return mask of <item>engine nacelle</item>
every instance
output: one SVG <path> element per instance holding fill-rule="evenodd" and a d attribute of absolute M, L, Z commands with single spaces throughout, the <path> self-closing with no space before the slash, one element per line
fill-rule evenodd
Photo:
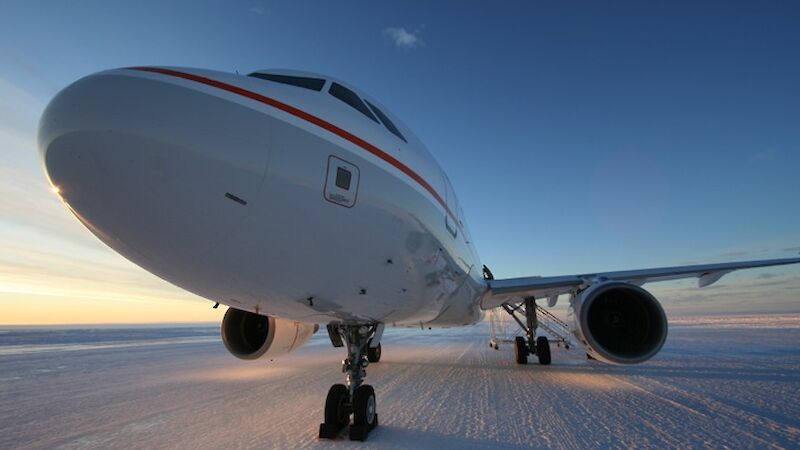
<path fill-rule="evenodd" d="M 233 308 L 229 308 L 224 316 L 221 327 L 221 333 L 224 345 L 230 353 L 240 359 L 251 360 L 265 356 L 274 357 L 285 355 L 302 346 L 319 329 L 318 325 L 261 315 Z"/>
<path fill-rule="evenodd" d="M 667 318 L 661 306 L 654 296 L 639 286 L 623 282 L 610 281 L 599 283 L 588 288 L 572 301 L 572 305 L 575 323 L 574 330 L 575 336 L 585 344 L 588 354 L 594 358 L 608 363 L 619 364 L 634 364 L 646 361 L 659 352 L 667 337 Z"/>

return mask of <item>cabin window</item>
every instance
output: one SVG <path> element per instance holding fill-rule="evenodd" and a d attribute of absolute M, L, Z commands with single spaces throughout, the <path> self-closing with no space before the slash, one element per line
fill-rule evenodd
<path fill-rule="evenodd" d="M 338 99 L 342 101 L 363 114 L 375 122 L 379 123 L 377 118 L 372 113 L 360 98 L 351 90 L 339 84 L 334 82 L 329 89 L 329 93 Z"/>
<path fill-rule="evenodd" d="M 325 83 L 325 79 L 316 78 L 285 75 L 262 73 L 255 72 L 248 75 L 249 76 L 275 82 L 294 86 L 316 91 L 321 91 Z"/>
<path fill-rule="evenodd" d="M 400 132 L 389 118 L 378 108 L 370 102 L 365 100 L 367 104 L 371 109 L 380 119 L 389 131 L 403 141 L 407 142 L 403 135 Z"/>
<path fill-rule="evenodd" d="M 350 189 L 352 175 L 350 171 L 342 167 L 338 167 L 337 170 L 335 183 L 337 187 L 346 190 Z"/>

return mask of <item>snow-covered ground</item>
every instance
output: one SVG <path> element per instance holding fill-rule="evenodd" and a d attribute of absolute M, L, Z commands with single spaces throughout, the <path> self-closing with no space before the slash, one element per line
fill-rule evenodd
<path fill-rule="evenodd" d="M 487 345 L 487 325 L 451 330 L 388 330 L 385 336 L 382 362 L 369 366 L 367 381 L 376 388 L 380 425 L 363 444 L 346 440 L 320 441 L 316 437 L 328 386 L 344 380 L 340 370 L 341 351 L 332 348 L 322 332 L 297 353 L 276 361 L 242 362 L 225 353 L 216 328 L 200 327 L 81 330 L 77 329 L 0 329 L 0 448 L 180 448 L 203 449 L 232 448 L 452 448 L 721 447 L 800 447 L 800 315 L 780 316 L 722 317 L 672 320 L 667 346 L 656 358 L 641 366 L 615 367 L 588 361 L 579 350 L 554 349 L 552 366 L 516 366 L 510 345 L 496 352 Z"/>

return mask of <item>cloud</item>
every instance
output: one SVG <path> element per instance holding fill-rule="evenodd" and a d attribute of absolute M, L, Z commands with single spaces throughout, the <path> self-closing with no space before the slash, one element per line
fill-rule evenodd
<path fill-rule="evenodd" d="M 725 277 L 718 283 L 706 288 L 696 288 L 696 280 L 687 280 L 664 283 L 656 283 L 645 286 L 662 304 L 669 314 L 718 313 L 722 314 L 737 313 L 776 312 L 798 311 L 797 294 L 800 290 L 800 273 L 797 268 L 791 268 L 781 275 L 775 271 L 756 275 L 745 271 Z"/>
<path fill-rule="evenodd" d="M 383 34 L 393 40 L 397 47 L 410 49 L 415 48 L 420 46 L 424 46 L 424 43 L 419 36 L 419 32 L 410 32 L 403 27 L 396 28 L 394 27 L 388 27 L 383 30 Z"/>
<path fill-rule="evenodd" d="M 133 264 L 114 252 L 84 228 L 51 191 L 37 151 L 36 135 L 37 123 L 46 103 L 46 94 L 39 95 L 0 75 L 0 162 L 0 241 L 0 302 L 4 307 L 0 323 L 55 323 L 103 321 L 112 322 L 185 320 L 194 311 L 202 317 L 212 317 L 202 301 L 196 296 L 173 286 Z M 149 318 L 139 315 L 133 320 L 131 314 L 147 309 L 155 315 Z"/>
<path fill-rule="evenodd" d="M 747 260 L 780 258 L 793 257 L 800 253 L 800 247 L 788 247 L 786 243 L 764 242 L 755 244 L 748 247 L 742 247 L 713 254 L 707 254 L 701 257 L 675 261 L 676 265 L 705 264 L 715 262 L 727 262 Z M 793 244 L 793 242 L 789 242 L 788 246 Z"/>
<path fill-rule="evenodd" d="M 46 104 L 46 100 L 16 85 L 10 81 L 0 77 L 0 98 L 4 98 L 0 105 L 0 133 L 14 138 L 16 142 L 35 143 L 35 133 L 38 120 Z"/>
<path fill-rule="evenodd" d="M 265 2 L 256 2 L 248 9 L 248 13 L 252 16 L 260 16 L 269 15 L 270 11 Z"/>
<path fill-rule="evenodd" d="M 754 162 L 770 161 L 775 159 L 779 157 L 781 153 L 776 149 L 772 148 L 768 148 L 761 151 L 754 153 L 751 157 L 749 162 L 753 163 Z"/>

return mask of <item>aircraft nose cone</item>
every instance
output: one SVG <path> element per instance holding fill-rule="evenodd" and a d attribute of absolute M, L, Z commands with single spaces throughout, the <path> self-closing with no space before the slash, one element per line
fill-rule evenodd
<path fill-rule="evenodd" d="M 133 101 L 135 94 L 130 91 L 132 84 L 123 77 L 102 73 L 84 78 L 63 89 L 47 106 L 40 120 L 38 137 L 39 153 L 47 175 L 57 192 L 75 215 L 96 234 L 103 229 L 114 229 L 111 216 L 127 215 L 120 204 L 126 204 L 130 213 L 141 206 L 133 196 L 136 184 L 147 184 L 147 178 L 157 175 L 159 158 L 151 159 L 151 173 L 142 170 L 142 156 L 147 152 L 142 150 L 148 148 L 148 133 L 143 127 L 144 111 L 138 112 Z"/>
<path fill-rule="evenodd" d="M 166 278 L 179 280 L 186 275 L 177 271 L 208 255 L 209 249 L 232 233 L 250 209 L 226 197 L 226 192 L 250 202 L 255 202 L 265 172 L 269 146 L 269 126 L 258 122 L 259 118 L 252 110 L 196 87 L 189 82 L 164 79 L 163 75 L 120 69 L 88 76 L 63 89 L 45 109 L 39 125 L 39 151 L 46 173 L 64 201 L 80 221 L 104 242 L 131 260 Z M 231 136 L 230 131 L 250 137 Z M 230 119 L 231 124 L 223 122 L 222 118 Z"/>
<path fill-rule="evenodd" d="M 39 122 L 38 143 L 39 155 L 43 163 L 44 169 L 56 192 L 69 205 L 81 205 L 87 194 L 100 194 L 103 189 L 103 170 L 98 166 L 99 160 L 94 152 L 101 144 L 98 138 L 102 128 L 110 126 L 109 119 L 103 115 L 109 113 L 108 109 L 98 104 L 102 102 L 103 89 L 97 89 L 103 85 L 103 75 L 92 75 L 76 82 L 61 91 L 47 106 Z"/>

